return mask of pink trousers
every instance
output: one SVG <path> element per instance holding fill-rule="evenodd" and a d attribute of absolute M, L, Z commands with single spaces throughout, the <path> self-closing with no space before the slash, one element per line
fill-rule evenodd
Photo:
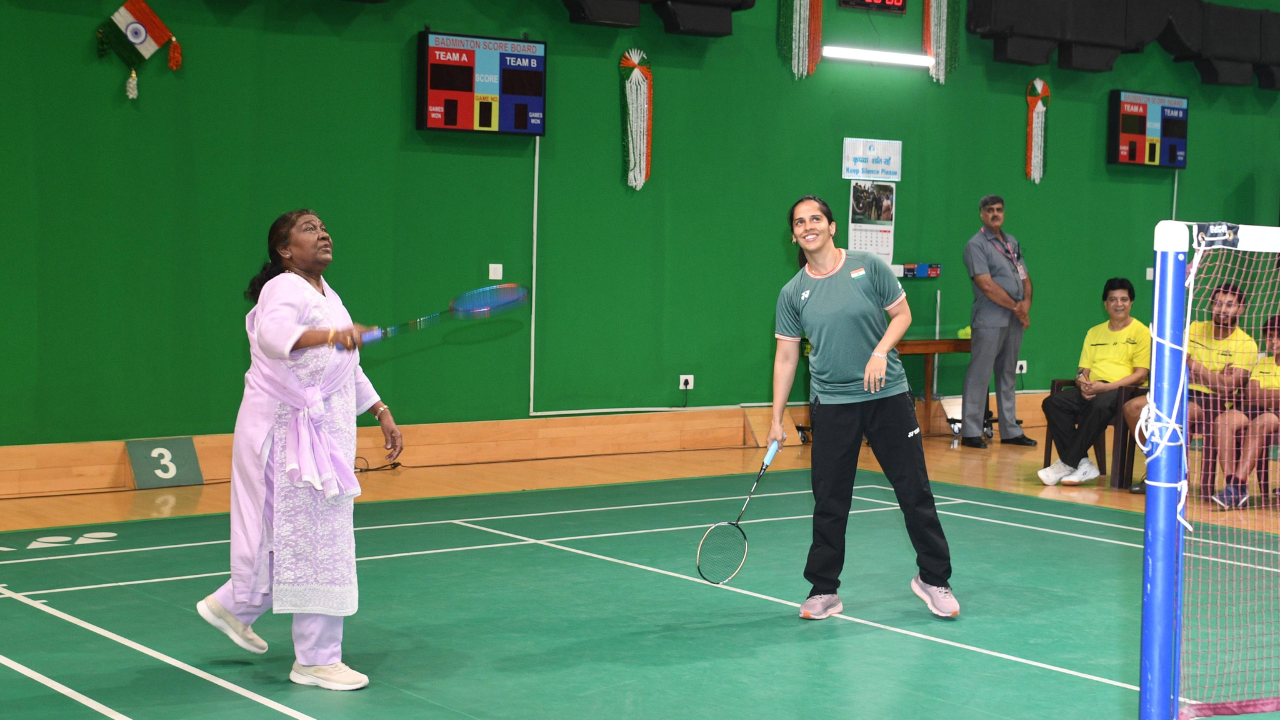
<path fill-rule="evenodd" d="M 294 613 L 292 624 L 292 634 L 297 662 L 306 666 L 325 665 L 340 662 L 342 658 L 343 617 L 315 614 Z M 268 592 L 259 605 L 236 601 L 231 581 L 227 580 L 214 594 L 214 598 L 240 621 L 249 625 L 272 607 L 272 599 Z M 274 519 L 274 458 L 269 456 L 266 466 L 264 519 L 269 523 Z"/>

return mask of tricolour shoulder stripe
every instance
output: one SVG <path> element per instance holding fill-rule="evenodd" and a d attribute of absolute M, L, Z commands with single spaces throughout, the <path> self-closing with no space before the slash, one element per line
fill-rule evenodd
<path fill-rule="evenodd" d="M 902 292 L 894 302 L 889 305 L 885 307 L 885 311 L 891 309 L 904 301 L 906 298 L 905 292 Z"/>
<path fill-rule="evenodd" d="M 791 342 L 800 342 L 801 338 L 795 337 L 787 336 L 780 334 L 775 333 L 775 338 L 779 340 Z"/>

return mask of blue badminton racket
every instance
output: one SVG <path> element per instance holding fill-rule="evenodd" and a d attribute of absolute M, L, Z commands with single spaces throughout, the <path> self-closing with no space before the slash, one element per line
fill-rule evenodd
<path fill-rule="evenodd" d="M 383 328 L 374 328 L 361 334 L 362 342 L 366 345 L 399 335 L 437 325 L 450 318 L 463 319 L 481 319 L 498 315 L 523 305 L 527 301 L 529 290 L 517 284 L 502 284 L 469 291 L 454 298 L 446 310 L 401 324 Z"/>
<path fill-rule="evenodd" d="M 778 442 L 774 441 L 770 446 L 758 475 L 735 521 L 718 523 L 710 527 L 704 534 L 699 544 L 696 559 L 696 566 L 699 573 L 709 583 L 720 585 L 725 584 L 737 574 L 744 565 L 748 550 L 747 538 L 739 523 L 759 483 L 775 456 L 779 448 Z"/>

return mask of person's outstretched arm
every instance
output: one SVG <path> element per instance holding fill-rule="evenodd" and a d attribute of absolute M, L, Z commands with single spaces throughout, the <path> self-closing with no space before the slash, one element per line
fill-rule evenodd
<path fill-rule="evenodd" d="M 776 440 L 781 447 L 786 436 L 783 427 L 783 417 L 794 380 L 800 354 L 800 342 L 778 339 L 776 348 L 773 378 L 773 399 L 771 427 L 765 442 L 766 447 Z"/>

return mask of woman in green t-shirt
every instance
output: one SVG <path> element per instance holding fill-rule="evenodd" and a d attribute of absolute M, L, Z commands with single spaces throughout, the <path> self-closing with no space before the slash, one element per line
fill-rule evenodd
<path fill-rule="evenodd" d="M 807 335 L 812 345 L 810 356 L 810 408 L 813 433 L 811 474 L 814 497 L 813 538 L 804 575 L 813 588 L 800 609 L 800 618 L 818 620 L 844 610 L 837 591 L 845 554 L 845 537 L 860 449 L 864 434 L 894 489 L 915 551 L 920 573 L 910 581 L 911 588 L 937 616 L 958 617 L 959 605 L 948 586 L 951 570 L 948 545 L 936 512 L 926 469 L 921 434 L 907 380 L 894 348 L 911 324 L 911 314 L 902 289 L 889 267 L 873 254 L 835 248 L 836 227 L 830 207 L 818 197 L 805 196 L 792 207 L 789 219 L 794 243 L 799 246 L 801 269 L 778 296 L 775 336 L 777 340 L 773 384 L 773 418 L 766 444 L 785 439 L 782 420 L 799 361 L 799 340 Z"/>

